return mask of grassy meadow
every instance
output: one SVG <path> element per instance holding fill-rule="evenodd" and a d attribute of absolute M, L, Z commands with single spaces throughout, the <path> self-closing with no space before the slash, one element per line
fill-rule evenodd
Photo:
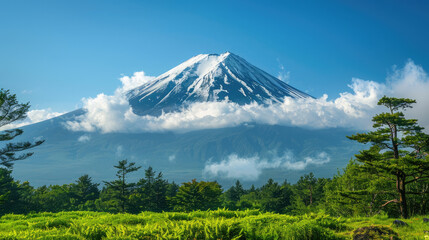
<path fill-rule="evenodd" d="M 395 220 L 383 215 L 368 218 L 337 218 L 321 214 L 314 214 L 295 216 L 271 213 L 263 213 L 257 210 L 235 211 L 224 210 L 220 209 L 215 211 L 194 211 L 189 213 L 173 212 L 156 213 L 152 212 L 143 212 L 139 214 L 113 214 L 101 212 L 79 211 L 52 213 L 38 213 L 22 215 L 16 214 L 8 214 L 0 217 L 0 239 L 90 239 L 94 240 L 99 239 L 243 239 L 292 239 L 296 240 L 305 239 L 352 239 L 353 231 L 358 228 L 372 225 L 385 226 L 397 233 L 400 239 L 428 239 L 429 223 L 423 223 L 423 217 L 415 217 L 405 220 L 410 225 L 405 227 L 396 227 L 391 223 Z"/>

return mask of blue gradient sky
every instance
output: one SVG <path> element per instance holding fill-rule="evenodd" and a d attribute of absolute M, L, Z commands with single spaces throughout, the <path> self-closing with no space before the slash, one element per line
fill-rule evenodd
<path fill-rule="evenodd" d="M 332 98 L 347 90 L 352 77 L 384 82 L 393 65 L 402 66 L 409 59 L 429 70 L 429 1 L 423 1 L 202 1 L 104 1 L 0 1 L 0 87 L 10 89 L 22 101 L 30 101 L 34 109 L 49 108 L 59 112 L 72 110 L 80 106 L 82 97 L 92 97 L 101 92 L 111 94 L 120 83 L 121 74 L 130 75 L 134 72 L 143 70 L 149 75 L 157 76 L 193 56 L 202 53 L 219 53 L 230 51 L 239 55 L 260 68 L 275 76 L 281 72 L 281 65 L 290 73 L 289 84 L 316 97 L 326 93 Z"/>

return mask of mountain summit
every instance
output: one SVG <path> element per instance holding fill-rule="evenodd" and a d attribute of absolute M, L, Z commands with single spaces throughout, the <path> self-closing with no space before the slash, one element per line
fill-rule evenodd
<path fill-rule="evenodd" d="M 127 96 L 134 112 L 139 115 L 160 115 L 164 112 L 170 112 L 176 110 L 185 104 L 196 102 L 219 101 L 227 100 L 241 105 L 255 102 L 262 104 L 282 102 L 285 96 L 296 98 L 306 98 L 311 96 L 303 92 L 298 90 L 249 63 L 242 58 L 230 52 L 219 54 L 202 54 L 195 56 L 151 81 L 140 86 L 128 92 Z"/>

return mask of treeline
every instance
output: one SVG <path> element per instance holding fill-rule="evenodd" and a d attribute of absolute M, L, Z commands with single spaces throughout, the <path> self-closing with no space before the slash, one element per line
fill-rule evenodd
<path fill-rule="evenodd" d="M 144 211 L 160 212 L 165 211 L 187 211 L 226 208 L 232 210 L 259 209 L 263 211 L 299 215 L 312 212 L 322 212 L 335 216 L 369 216 L 382 213 L 386 213 L 393 217 L 401 216 L 397 206 L 391 205 L 384 205 L 386 199 L 395 194 L 393 186 L 387 182 L 379 182 L 368 175 L 359 171 L 359 165 L 352 160 L 342 174 L 338 174 L 331 179 L 327 178 L 316 178 L 312 173 L 304 175 L 296 183 L 291 184 L 286 181 L 279 183 L 270 179 L 261 187 L 252 186 L 246 190 L 237 179 L 234 186 L 224 190 L 217 182 L 198 181 L 194 180 L 179 185 L 164 179 L 161 172 L 157 173 L 150 167 L 144 170 L 144 177 L 137 182 L 127 182 L 128 174 L 140 168 L 124 160 L 117 164 L 117 180 L 105 182 L 102 188 L 87 175 L 83 175 L 73 183 L 61 185 L 53 185 L 34 188 L 27 182 L 20 183 L 11 177 L 11 171 L 0 167 L 0 214 L 13 213 L 50 212 L 85 210 L 116 213 L 120 212 L 137 213 Z M 413 189 L 421 194 L 414 194 L 409 199 L 408 204 L 411 215 L 429 214 L 429 202 L 426 193 L 429 186 L 429 181 L 422 181 L 413 185 Z M 373 193 L 367 190 L 369 185 L 377 185 Z"/>
<path fill-rule="evenodd" d="M 325 197 L 324 188 L 331 180 L 323 178 L 315 178 L 312 173 L 305 175 L 295 184 L 291 184 L 286 181 L 280 184 L 270 179 L 262 186 L 257 188 L 253 185 L 248 189 L 243 188 L 242 184 L 237 180 L 235 185 L 225 190 L 215 181 L 199 181 L 193 180 L 179 185 L 163 178 L 162 172 L 157 173 L 150 167 L 144 170 L 144 177 L 136 182 L 129 182 L 127 178 L 129 173 L 138 171 L 140 167 L 136 167 L 134 162 L 129 164 L 127 160 L 123 160 L 113 167 L 117 168 L 116 180 L 104 183 L 101 189 L 99 183 L 94 183 L 90 176 L 84 175 L 71 184 L 32 187 L 29 182 L 20 183 L 12 178 L 10 169 L 0 168 L 0 191 L 1 195 L 0 208 L 0 214 L 13 213 L 23 214 L 33 212 L 54 212 L 80 210 L 99 211 L 116 213 L 120 212 L 137 213 L 144 211 L 160 212 L 165 211 L 175 211 L 186 212 L 196 210 L 213 210 L 219 208 L 227 208 L 231 210 L 258 209 L 269 212 L 299 214 L 316 210 L 323 204 Z"/>

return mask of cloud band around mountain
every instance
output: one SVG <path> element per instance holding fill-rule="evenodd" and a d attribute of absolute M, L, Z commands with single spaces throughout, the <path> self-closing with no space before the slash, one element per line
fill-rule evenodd
<path fill-rule="evenodd" d="M 370 118 L 382 109 L 376 106 L 378 99 L 384 95 L 417 99 L 417 103 L 413 109 L 409 111 L 410 116 L 418 118 L 423 126 L 429 127 L 429 118 L 426 113 L 429 106 L 429 97 L 426 92 L 429 87 L 428 76 L 421 66 L 416 65 L 412 61 L 408 61 L 402 69 L 396 69 L 387 79 L 385 84 L 354 78 L 350 84 L 351 92 L 340 93 L 338 98 L 329 101 L 327 94 L 315 99 L 308 98 L 304 99 L 297 99 L 285 97 L 283 102 L 266 105 L 262 105 L 254 103 L 242 105 L 230 102 L 200 102 L 189 104 L 176 112 L 166 113 L 158 117 L 148 115 L 140 116 L 134 114 L 124 93 L 134 87 L 152 80 L 152 76 L 147 76 L 142 72 L 137 72 L 131 77 L 126 76 L 121 79 L 123 86 L 115 91 L 114 95 L 99 94 L 94 98 L 83 98 L 84 109 L 88 112 L 73 121 L 64 124 L 69 130 L 90 132 L 99 131 L 104 133 L 115 132 L 158 132 L 167 131 L 184 132 L 202 129 L 232 127 L 251 122 L 263 124 L 273 124 L 311 128 L 346 127 L 356 129 L 369 129 L 371 125 Z"/>

